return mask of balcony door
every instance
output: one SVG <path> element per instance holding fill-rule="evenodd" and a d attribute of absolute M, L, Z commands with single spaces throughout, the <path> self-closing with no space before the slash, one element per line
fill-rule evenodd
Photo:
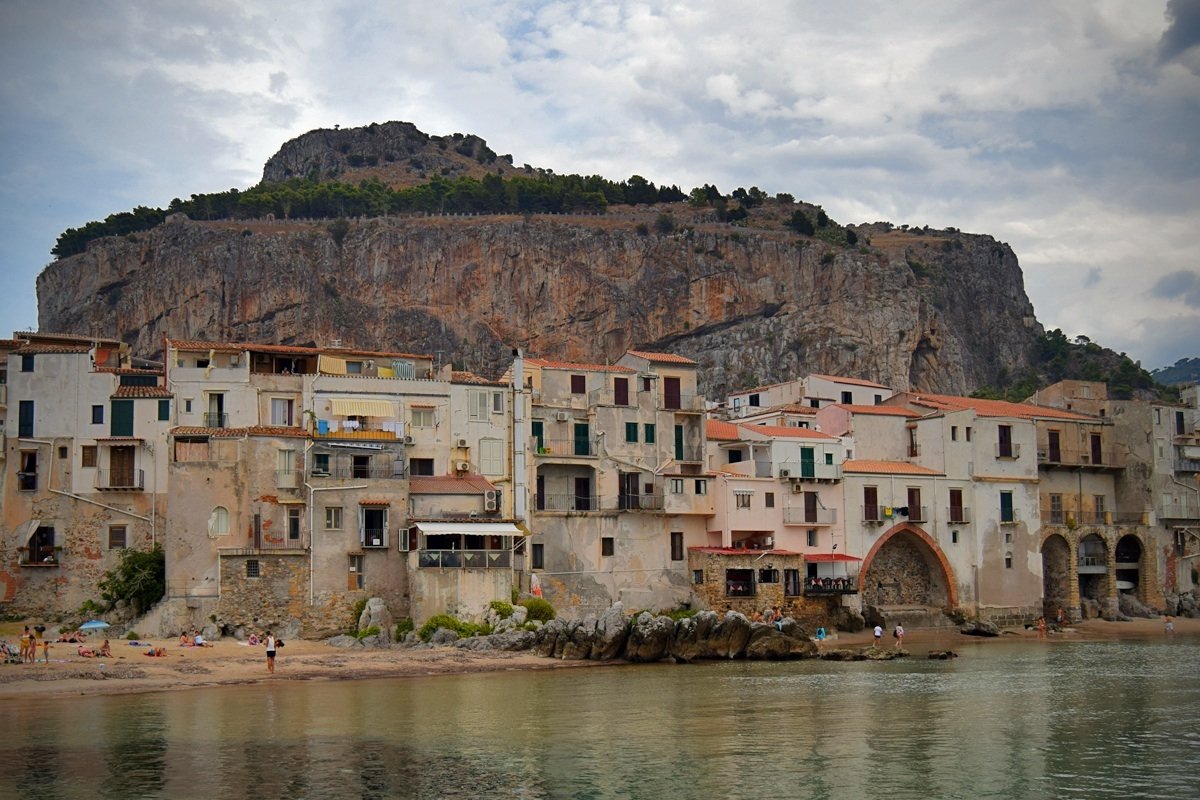
<path fill-rule="evenodd" d="M 134 467 L 135 459 L 134 448 L 130 446 L 111 447 L 109 458 L 110 474 L 110 486 L 119 488 L 126 487 L 131 487 L 135 486 L 134 475 Z"/>
<path fill-rule="evenodd" d="M 1103 463 L 1102 444 L 1102 435 L 1094 433 L 1090 435 L 1090 449 L 1091 463 L 1094 465 L 1099 465 Z"/>
<path fill-rule="evenodd" d="M 1048 432 L 1048 461 L 1052 463 L 1061 463 L 1061 454 L 1060 431 L 1053 430 Z"/>
<path fill-rule="evenodd" d="M 679 377 L 664 377 L 663 381 L 664 401 L 664 408 L 669 409 L 681 409 L 681 386 Z"/>
<path fill-rule="evenodd" d="M 802 478 L 815 478 L 815 463 L 814 448 L 805 447 L 800 450 L 800 470 Z"/>
<path fill-rule="evenodd" d="M 953 488 L 949 490 L 949 515 L 951 523 L 962 523 L 964 519 L 963 516 L 963 498 L 961 489 Z"/>
<path fill-rule="evenodd" d="M 574 502 L 574 510 L 579 511 L 587 511 L 591 510 L 591 483 L 590 478 L 584 477 L 576 477 L 574 480 L 575 493 Z"/>

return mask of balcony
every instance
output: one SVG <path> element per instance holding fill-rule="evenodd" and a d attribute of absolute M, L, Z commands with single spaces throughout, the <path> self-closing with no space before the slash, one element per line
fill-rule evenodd
<path fill-rule="evenodd" d="M 367 528 L 362 531 L 362 547 L 370 549 L 382 549 L 388 547 L 388 530 L 385 528 Z"/>
<path fill-rule="evenodd" d="M 832 578 L 811 578 L 804 581 L 803 592 L 805 597 L 820 596 L 831 596 L 857 594 L 857 580 L 852 576 Z"/>
<path fill-rule="evenodd" d="M 7 405 L 7 384 L 0 384 L 0 406 Z"/>
<path fill-rule="evenodd" d="M 699 447 L 684 446 L 679 448 L 678 446 L 673 449 L 673 454 L 674 460 L 678 462 L 697 463 L 703 462 L 704 458 L 704 450 Z"/>
<path fill-rule="evenodd" d="M 896 513 L 900 516 L 907 516 L 908 522 L 923 523 L 928 522 L 930 518 L 928 512 L 928 508 L 923 506 L 908 506 L 908 515 L 904 515 L 899 509 Z"/>
<path fill-rule="evenodd" d="M 1176 457 L 1174 464 L 1174 471 L 1178 473 L 1195 473 L 1200 472 L 1200 460 L 1181 457 Z"/>
<path fill-rule="evenodd" d="M 818 508 L 814 509 L 806 509 L 802 507 L 784 507 L 783 520 L 786 525 L 823 526 L 833 525 L 837 523 L 837 509 Z"/>
<path fill-rule="evenodd" d="M 641 494 L 622 494 L 617 497 L 617 511 L 664 511 L 664 497 L 662 493 L 645 493 Z"/>
<path fill-rule="evenodd" d="M 1020 523 L 1020 515 L 1017 509 L 1013 508 L 1006 511 L 1002 509 L 1000 514 L 999 523 L 1002 525 L 1014 525 Z"/>
<path fill-rule="evenodd" d="M 354 422 L 348 425 L 346 421 L 318 419 L 316 423 L 316 428 L 313 434 L 314 439 L 323 440 L 345 440 L 394 441 L 403 439 L 403 422 L 379 421 L 368 423 Z"/>
<path fill-rule="evenodd" d="M 218 551 L 221 556 L 252 556 L 261 554 L 265 551 L 280 554 L 303 554 L 307 552 L 307 544 L 303 537 L 299 538 L 289 538 L 285 532 L 272 531 L 264 531 L 250 537 L 250 541 L 243 547 L 221 547 Z"/>
<path fill-rule="evenodd" d="M 971 520 L 970 509 L 961 507 L 948 507 L 946 518 L 949 524 L 956 525 L 963 525 L 970 524 Z"/>
<path fill-rule="evenodd" d="M 779 475 L 780 479 L 789 479 L 795 481 L 837 481 L 842 479 L 842 466 L 838 464 L 831 464 L 800 462 L 785 462 L 780 464 Z"/>
<path fill-rule="evenodd" d="M 496 569 L 508 569 L 511 565 L 511 553 L 508 549 L 498 550 L 437 550 L 423 549 L 418 551 L 418 568 Z"/>
<path fill-rule="evenodd" d="M 997 443 L 994 447 L 995 458 L 1000 459 L 1014 460 L 1020 458 L 1021 448 L 1019 443 L 1011 443 L 1005 444 Z"/>
<path fill-rule="evenodd" d="M 1175 503 L 1165 503 L 1160 506 L 1158 513 L 1159 519 L 1182 520 L 1200 520 L 1200 503 L 1173 502 Z"/>
<path fill-rule="evenodd" d="M 614 390 L 610 389 L 602 389 L 594 390 L 588 393 L 588 402 L 589 406 L 635 407 L 637 394 L 631 388 L 625 392 L 625 402 L 618 402 Z"/>
<path fill-rule="evenodd" d="M 684 412 L 704 412 L 704 395 L 681 394 L 677 397 L 672 397 L 660 396 L 659 401 L 661 410 Z"/>
<path fill-rule="evenodd" d="M 228 427 L 228 414 L 223 412 L 207 412 L 203 414 L 204 423 L 204 427 L 209 428 L 216 428 L 223 429 Z"/>
<path fill-rule="evenodd" d="M 581 495 L 570 493 L 560 494 L 535 494 L 533 498 L 535 511 L 539 512 L 562 513 L 573 513 L 592 512 L 600 510 L 599 497 L 595 495 Z"/>
<path fill-rule="evenodd" d="M 38 475 L 36 471 L 32 472 L 21 471 L 17 473 L 18 479 L 18 491 L 36 491 L 38 487 Z"/>
<path fill-rule="evenodd" d="M 1037 456 L 1039 467 L 1048 468 L 1060 467 L 1064 468 L 1105 469 L 1124 469 L 1124 458 L 1112 449 L 1102 449 L 1098 451 L 1061 448 L 1051 448 L 1045 445 L 1039 445 Z"/>
<path fill-rule="evenodd" d="M 866 505 L 862 507 L 862 518 L 865 525 L 881 525 L 890 521 L 885 515 L 885 507 L 877 505 Z"/>
<path fill-rule="evenodd" d="M 404 479 L 408 477 L 407 467 L 401 462 L 390 462 L 385 464 L 336 464 L 324 467 L 320 466 L 313 466 L 309 473 L 310 477 L 349 480 L 374 479 Z"/>
<path fill-rule="evenodd" d="M 50 568 L 56 568 L 60 566 L 62 548 L 51 545 L 44 545 L 31 547 L 23 546 L 18 548 L 18 566 L 23 567 Z"/>
<path fill-rule="evenodd" d="M 593 439 L 567 439 L 543 439 L 539 442 L 534 439 L 533 446 L 536 456 L 541 458 L 584 457 L 595 457 L 597 453 L 597 441 Z"/>
<path fill-rule="evenodd" d="M 140 491 L 144 489 L 144 470 L 113 470 L 96 470 L 94 486 L 99 490 L 130 491 Z"/>
<path fill-rule="evenodd" d="M 303 481 L 303 476 L 301 472 L 296 470 L 277 470 L 275 473 L 275 482 L 276 488 L 283 489 L 295 489 L 299 488 Z"/>

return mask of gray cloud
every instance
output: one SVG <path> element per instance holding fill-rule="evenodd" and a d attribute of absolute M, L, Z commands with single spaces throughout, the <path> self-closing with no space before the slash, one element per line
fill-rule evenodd
<path fill-rule="evenodd" d="M 1181 270 L 1162 276 L 1155 284 L 1150 291 L 1151 296 L 1162 299 L 1179 301 L 1191 307 L 1200 309 L 1200 272 Z"/>
<path fill-rule="evenodd" d="M 1159 47 L 1160 58 L 1164 61 L 1168 61 L 1180 55 L 1200 43 L 1200 0 L 1167 0 L 1166 15 L 1170 23 L 1162 35 Z"/>

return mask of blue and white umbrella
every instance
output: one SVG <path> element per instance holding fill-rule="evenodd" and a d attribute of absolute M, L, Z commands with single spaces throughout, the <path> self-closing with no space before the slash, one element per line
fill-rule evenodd
<path fill-rule="evenodd" d="M 103 629 L 110 627 L 109 623 L 99 620 L 92 620 L 87 622 L 86 622 L 79 626 L 79 630 L 87 631 Z"/>

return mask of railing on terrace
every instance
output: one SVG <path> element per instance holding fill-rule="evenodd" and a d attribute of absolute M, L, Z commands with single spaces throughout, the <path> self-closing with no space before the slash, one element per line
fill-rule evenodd
<path fill-rule="evenodd" d="M 1179 457 L 1174 460 L 1174 472 L 1200 472 L 1200 460 Z"/>
<path fill-rule="evenodd" d="M 677 447 L 673 448 L 673 456 L 676 461 L 681 462 L 702 462 L 704 459 L 704 452 L 702 448 L 698 447 L 685 446 L 683 447 Z M 769 467 L 767 473 L 764 477 L 769 477 Z"/>
<path fill-rule="evenodd" d="M 999 521 L 1001 525 L 1009 525 L 1018 524 L 1020 521 L 1020 514 L 1017 508 L 1013 508 L 1006 512 L 1001 509 Z"/>
<path fill-rule="evenodd" d="M 22 471 L 17 473 L 18 479 L 18 490 L 23 491 L 36 491 L 38 487 L 38 474 L 36 471 L 30 472 Z"/>
<path fill-rule="evenodd" d="M 910 522 L 918 522 L 923 523 L 929 521 L 928 507 L 922 506 L 909 506 L 906 519 Z M 896 510 L 897 517 L 905 516 Z"/>
<path fill-rule="evenodd" d="M 852 576 L 843 577 L 806 579 L 803 588 L 805 596 L 823 596 L 853 594 L 857 594 L 857 579 Z"/>
<path fill-rule="evenodd" d="M 842 465 L 836 464 L 789 462 L 783 462 L 780 466 L 779 477 L 795 480 L 842 480 Z"/>
<path fill-rule="evenodd" d="M 543 457 L 593 457 L 597 455 L 597 442 L 593 439 L 553 439 L 543 438 L 540 443 L 535 439 L 532 444 L 536 455 Z"/>
<path fill-rule="evenodd" d="M 633 407 L 637 405 L 637 394 L 631 387 L 626 393 L 624 402 L 617 403 L 616 393 L 611 389 L 601 389 L 593 390 L 587 394 L 589 406 L 604 406 Z"/>
<path fill-rule="evenodd" d="M 814 509 L 806 509 L 802 507 L 784 507 L 784 524 L 797 524 L 817 526 L 834 525 L 837 521 L 837 509 L 820 508 Z"/>
<path fill-rule="evenodd" d="M 970 508 L 952 506 L 947 508 L 947 521 L 951 524 L 970 524 L 971 520 Z"/>
<path fill-rule="evenodd" d="M 144 490 L 144 470 L 104 470 L 96 470 L 95 479 L 95 488 L 103 490 Z"/>
<path fill-rule="evenodd" d="M 863 520 L 865 524 L 872 525 L 876 525 L 892 521 L 885 516 L 886 510 L 884 506 L 878 505 L 863 505 L 862 510 Z"/>
<path fill-rule="evenodd" d="M 997 442 L 994 446 L 995 457 L 998 459 L 1017 459 L 1020 457 L 1021 447 L 1019 443 L 1011 443 L 1007 445 L 1002 445 Z"/>
<path fill-rule="evenodd" d="M 599 497 L 595 495 L 581 495 L 569 493 L 559 494 L 535 494 L 533 498 L 535 511 L 558 512 L 585 512 L 596 511 L 600 510 Z"/>
<path fill-rule="evenodd" d="M 228 428 L 228 414 L 223 412 L 205 412 L 203 416 L 204 422 L 204 427 L 211 428 Z"/>
<path fill-rule="evenodd" d="M 1078 556 L 1078 566 L 1092 567 L 1101 566 L 1105 566 L 1107 562 L 1106 556 L 1102 554 L 1086 554 Z"/>
<path fill-rule="evenodd" d="M 496 550 L 437 550 L 423 549 L 418 551 L 418 567 L 423 568 L 445 568 L 482 569 L 511 568 L 511 553 L 508 549 Z"/>
<path fill-rule="evenodd" d="M 1160 506 L 1158 516 L 1165 519 L 1172 519 L 1193 520 L 1200 519 L 1200 505 L 1187 503 L 1165 503 Z"/>
<path fill-rule="evenodd" d="M 318 478 L 351 479 L 403 479 L 407 477 L 407 468 L 400 462 L 394 463 L 390 462 L 386 464 L 358 465 L 337 464 L 324 468 L 314 466 L 309 473 L 311 477 Z"/>
<path fill-rule="evenodd" d="M 361 423 L 347 428 L 338 420 L 318 420 L 317 425 L 313 433 L 314 438 L 323 439 L 380 439 L 391 440 L 404 438 L 403 423 L 397 422 L 385 422 Z M 327 423 L 323 427 L 320 423 Z"/>
<path fill-rule="evenodd" d="M 668 398 L 664 395 L 660 395 L 659 400 L 659 408 L 663 410 L 686 411 L 693 411 L 702 412 L 704 409 L 704 403 L 705 399 L 703 395 L 687 394 L 682 394 L 675 398 Z"/>
<path fill-rule="evenodd" d="M 664 495 L 660 493 L 645 493 L 641 494 L 628 494 L 618 495 L 616 510 L 641 511 L 660 511 L 664 509 Z"/>
<path fill-rule="evenodd" d="M 294 470 L 276 470 L 275 475 L 275 482 L 276 488 L 285 489 L 297 489 L 303 482 L 302 471 Z"/>
<path fill-rule="evenodd" d="M 1039 446 L 1037 453 L 1038 465 L 1057 465 L 1069 467 L 1083 467 L 1092 466 L 1097 467 L 1118 468 L 1124 466 L 1124 458 L 1114 449 L 1104 448 L 1098 453 L 1094 453 L 1090 450 L 1060 448 L 1056 452 L 1047 446 Z M 1092 456 L 1098 456 L 1098 460 Z"/>

